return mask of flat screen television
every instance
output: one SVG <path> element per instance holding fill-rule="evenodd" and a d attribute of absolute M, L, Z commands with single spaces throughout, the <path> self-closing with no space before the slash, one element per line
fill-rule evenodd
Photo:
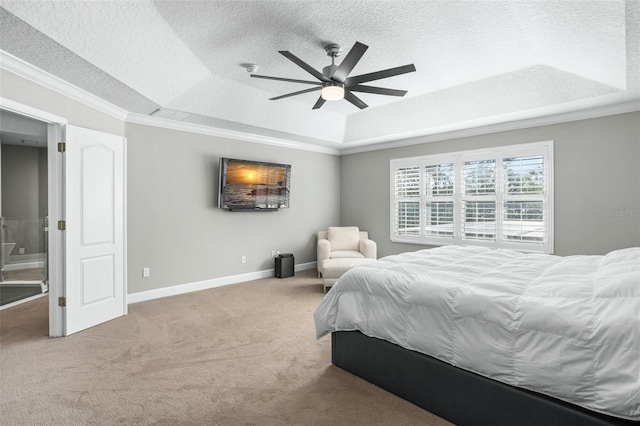
<path fill-rule="evenodd" d="M 291 165 L 227 158 L 220 158 L 220 169 L 218 203 L 218 208 L 234 211 L 270 211 L 289 207 L 290 195 Z"/>

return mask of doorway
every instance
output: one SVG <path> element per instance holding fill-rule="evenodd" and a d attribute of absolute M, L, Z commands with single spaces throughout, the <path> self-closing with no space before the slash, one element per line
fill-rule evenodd
<path fill-rule="evenodd" d="M 126 287 L 126 137 L 69 125 L 66 119 L 15 101 L 0 97 L 0 112 L 43 123 L 46 129 L 47 196 L 47 216 L 44 220 L 45 236 L 44 268 L 48 290 L 49 322 L 49 337 L 65 336 L 127 314 Z M 6 126 L 3 119 L 1 127 Z"/>
<path fill-rule="evenodd" d="M 48 270 L 48 162 L 47 123 L 4 110 L 0 110 L 0 240 L 2 244 L 0 251 L 0 307 L 9 307 L 47 294 L 49 285 Z"/>
<path fill-rule="evenodd" d="M 64 335 L 64 311 L 58 307 L 59 297 L 64 295 L 63 269 L 64 249 L 64 242 L 61 236 L 51 230 L 50 224 L 62 216 L 63 178 L 62 161 L 56 151 L 58 145 L 58 141 L 62 140 L 63 130 L 66 119 L 15 101 L 0 96 L 0 132 L 6 132 L 5 137 L 10 137 L 10 133 L 24 134 L 32 136 L 37 135 L 37 141 L 46 141 L 47 153 L 47 176 L 46 195 L 48 228 L 46 238 L 46 272 L 48 292 L 32 297 L 48 297 L 49 336 L 56 337 Z M 42 125 L 46 127 L 46 137 L 42 138 Z M 11 308 L 12 304 L 0 306 L 0 309 Z M 38 130 L 26 130 L 30 126 L 37 126 Z M 29 299 L 25 299 L 13 303 L 19 303 L 29 301 Z M 19 246 L 16 254 L 20 254 Z M 16 249 L 13 245 L 12 252 Z M 0 204 L 0 212 L 3 210 Z"/>

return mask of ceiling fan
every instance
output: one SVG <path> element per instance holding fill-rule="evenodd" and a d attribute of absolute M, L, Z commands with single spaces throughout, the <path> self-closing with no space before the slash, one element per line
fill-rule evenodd
<path fill-rule="evenodd" d="M 335 65 L 335 58 L 340 55 L 341 49 L 339 45 L 333 44 L 326 46 L 325 50 L 332 59 L 332 64 L 326 67 L 320 72 L 288 51 L 278 51 L 284 56 L 305 70 L 320 81 L 311 81 L 251 74 L 250 77 L 314 85 L 315 87 L 275 97 L 269 100 L 276 100 L 320 90 L 321 94 L 312 109 L 319 109 L 327 100 L 331 101 L 345 99 L 360 109 L 368 108 L 367 104 L 352 93 L 359 92 L 403 97 L 408 91 L 369 86 L 360 84 L 416 71 L 415 65 L 411 64 L 356 76 L 349 77 L 350 73 L 369 47 L 357 41 L 339 65 Z"/>

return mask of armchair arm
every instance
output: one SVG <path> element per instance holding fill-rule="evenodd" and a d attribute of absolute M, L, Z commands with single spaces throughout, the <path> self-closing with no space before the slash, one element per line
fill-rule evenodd
<path fill-rule="evenodd" d="M 364 239 L 359 241 L 359 251 L 363 254 L 365 258 L 377 259 L 377 245 L 375 241 L 368 239 Z"/>
<path fill-rule="evenodd" d="M 317 239 L 317 269 L 319 274 L 322 274 L 322 261 L 326 259 L 330 258 L 330 242 L 326 239 Z"/>

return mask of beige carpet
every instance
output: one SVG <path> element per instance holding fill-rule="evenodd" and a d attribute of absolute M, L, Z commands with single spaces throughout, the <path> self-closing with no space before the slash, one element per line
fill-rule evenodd
<path fill-rule="evenodd" d="M 313 271 L 306 271 L 287 279 L 265 279 L 131 305 L 128 315 L 66 338 L 48 338 L 47 297 L 0 311 L 0 424 L 5 425 L 105 425 L 126 424 L 183 425 L 447 425 L 445 421 L 377 387 L 330 364 L 330 338 L 315 340 L 312 313 L 323 296 L 322 284 Z"/>

